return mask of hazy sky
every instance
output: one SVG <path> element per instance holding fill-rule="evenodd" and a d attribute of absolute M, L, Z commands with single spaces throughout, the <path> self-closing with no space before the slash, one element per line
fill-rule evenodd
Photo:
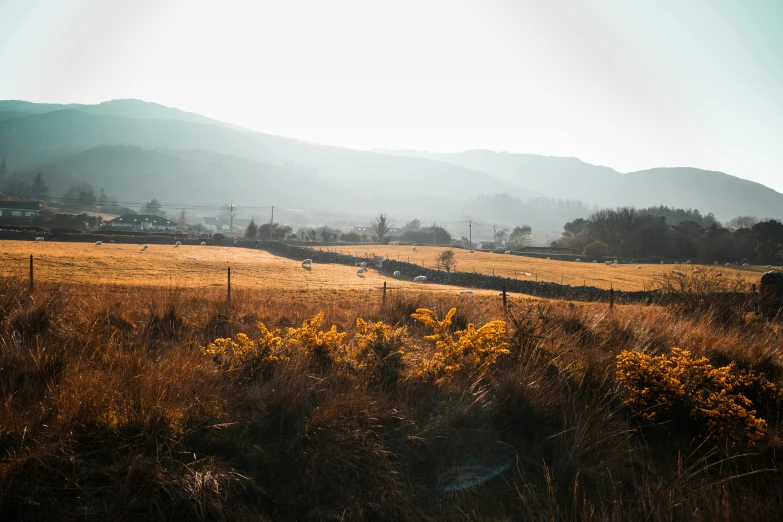
<path fill-rule="evenodd" d="M 256 130 L 330 144 L 366 149 L 378 147 L 456 151 L 475 148 L 575 157 L 625 172 L 658 166 L 691 166 L 727 172 L 783 190 L 783 0 L 566 0 L 526 1 L 394 0 L 264 1 L 132 0 L 0 0 L 0 98 L 50 102 L 94 103 L 117 98 L 139 98 L 185 109 Z"/>

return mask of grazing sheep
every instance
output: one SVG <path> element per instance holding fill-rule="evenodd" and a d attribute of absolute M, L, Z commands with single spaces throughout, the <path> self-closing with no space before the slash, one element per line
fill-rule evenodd
<path fill-rule="evenodd" d="M 618 262 L 619 261 L 615 260 L 614 259 L 613 264 L 617 265 L 615 264 L 618 264 Z"/>
<path fill-rule="evenodd" d="M 206 242 L 202 242 L 201 241 L 200 246 L 206 246 L 207 244 Z"/>
<path fill-rule="evenodd" d="M 730 263 L 725 263 L 725 266 L 730 266 Z"/>
<path fill-rule="evenodd" d="M 95 246 L 102 246 L 102 241 L 96 241 Z"/>
<path fill-rule="evenodd" d="M 312 264 L 312 259 L 304 259 L 302 262 L 302 268 L 311 268 Z"/>
<path fill-rule="evenodd" d="M 641 265 L 637 265 L 636 269 L 637 268 L 638 269 L 642 269 L 643 267 Z"/>
<path fill-rule="evenodd" d="M 471 290 L 462 290 L 458 293 L 460 294 L 471 295 L 473 294 L 473 291 Z"/>
<path fill-rule="evenodd" d="M 359 266 L 363 268 L 365 268 L 367 266 L 366 263 L 367 262 L 361 262 Z"/>
<path fill-rule="evenodd" d="M 664 263 L 663 259 L 660 264 L 664 264 Z"/>
<path fill-rule="evenodd" d="M 685 274 L 683 272 L 676 270 L 672 270 L 672 274 L 680 276 L 684 276 Z"/>
<path fill-rule="evenodd" d="M 592 263 L 597 263 L 597 260 L 592 260 Z"/>
<path fill-rule="evenodd" d="M 194 257 L 190 257 L 187 259 L 195 261 L 196 260 L 198 259 Z"/>
<path fill-rule="evenodd" d="M 716 277 L 722 277 L 723 274 L 719 272 L 716 274 Z"/>
<path fill-rule="evenodd" d="M 696 275 L 700 272 L 696 269 L 691 272 L 695 275 Z"/>
<path fill-rule="evenodd" d="M 506 251 L 503 253 L 507 254 L 511 254 L 511 251 Z"/>
<path fill-rule="evenodd" d="M 548 260 L 551 260 L 551 258 L 549 257 L 545 258 Z"/>
<path fill-rule="evenodd" d="M 613 264 L 612 263 L 611 261 L 605 261 L 605 265 L 609 266 Z"/>
<path fill-rule="evenodd" d="M 773 267 L 771 265 L 767 265 L 767 268 L 770 269 Z"/>
<path fill-rule="evenodd" d="M 690 260 L 686 260 L 685 263 L 686 264 L 691 264 L 691 261 Z"/>
<path fill-rule="evenodd" d="M 416 276 L 413 281 L 416 282 L 422 283 L 426 282 L 427 278 L 428 277 L 421 275 L 423 276 Z"/>
<path fill-rule="evenodd" d="M 749 263 L 743 263 L 743 266 L 749 266 Z"/>
<path fill-rule="evenodd" d="M 115 243 L 115 240 L 110 240 L 110 243 Z"/>
<path fill-rule="evenodd" d="M 181 242 L 179 241 L 177 241 L 175 245 L 175 247 L 177 247 L 181 246 Z"/>
<path fill-rule="evenodd" d="M 714 265 L 718 265 L 718 262 L 716 261 L 714 261 Z"/>
<path fill-rule="evenodd" d="M 413 246 L 415 247 L 412 247 L 412 251 L 416 252 L 417 251 L 417 247 Z"/>
<path fill-rule="evenodd" d="M 148 245 L 146 244 L 144 244 L 142 249 L 145 250 L 149 249 L 148 248 Z"/>
<path fill-rule="evenodd" d="M 472 250 L 468 251 L 472 254 L 474 253 L 474 250 L 470 249 Z"/>
<path fill-rule="evenodd" d="M 581 259 L 578 258 L 574 261 L 578 263 L 581 262 Z"/>
<path fill-rule="evenodd" d="M 361 267 L 357 269 L 357 275 L 361 277 L 364 277 L 365 269 L 366 268 Z"/>
<path fill-rule="evenodd" d="M 44 241 L 44 237 L 36 237 L 35 240 L 35 242 L 40 242 Z"/>
<path fill-rule="evenodd" d="M 393 277 L 396 278 L 400 278 L 401 274 L 401 272 L 399 271 L 394 271 L 393 273 Z"/>

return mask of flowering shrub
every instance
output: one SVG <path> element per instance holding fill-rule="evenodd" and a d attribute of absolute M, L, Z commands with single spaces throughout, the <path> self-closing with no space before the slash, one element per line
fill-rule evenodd
<path fill-rule="evenodd" d="M 379 383 L 396 382 L 404 368 L 403 358 L 405 354 L 404 347 L 407 340 L 407 331 L 405 327 L 395 328 L 382 322 L 368 323 L 359 317 L 356 322 L 359 333 L 356 337 L 359 352 L 358 356 L 361 368 L 370 371 L 370 383 Z"/>
<path fill-rule="evenodd" d="M 230 338 L 217 338 L 207 347 L 202 349 L 203 353 L 213 357 L 217 364 L 225 370 L 238 372 L 243 380 L 248 380 L 253 378 L 276 362 L 290 360 L 285 356 L 281 354 L 280 350 L 283 340 L 279 335 L 279 330 L 270 331 L 264 324 L 258 323 L 259 335 L 257 340 L 253 340 L 243 333 L 236 334 L 236 342 Z"/>
<path fill-rule="evenodd" d="M 455 332 L 456 338 L 449 331 L 456 309 L 452 308 L 441 321 L 437 317 L 434 311 L 428 309 L 420 308 L 411 317 L 430 327 L 433 332 L 424 339 L 436 342 L 436 351 L 431 359 L 424 361 L 425 371 L 430 372 L 437 376 L 447 375 L 456 372 L 472 370 L 486 364 L 492 364 L 500 355 L 509 353 L 505 340 L 507 332 L 506 322 L 498 320 L 492 321 L 477 329 L 473 324 L 469 324 L 466 330 Z"/>
<path fill-rule="evenodd" d="M 650 356 L 641 352 L 624 351 L 616 357 L 616 377 L 628 406 L 647 420 L 660 420 L 664 418 L 675 418 L 682 413 L 691 419 L 705 436 L 713 439 L 752 444 L 764 436 L 766 422 L 758 416 L 750 397 L 777 395 L 776 387 L 761 375 L 737 370 L 735 363 L 717 368 L 710 364 L 707 358 L 695 358 L 687 351 L 675 348 L 670 355 Z"/>
<path fill-rule="evenodd" d="M 334 362 L 344 361 L 344 355 L 342 343 L 347 333 L 338 333 L 335 324 L 327 331 L 320 330 L 325 316 L 321 312 L 311 319 L 304 322 L 300 328 L 288 328 L 285 340 L 286 345 L 296 344 L 309 353 L 313 354 L 318 364 L 327 366 Z"/>

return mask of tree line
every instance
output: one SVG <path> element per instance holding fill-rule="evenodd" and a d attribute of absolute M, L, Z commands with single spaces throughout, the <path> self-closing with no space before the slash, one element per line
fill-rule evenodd
<path fill-rule="evenodd" d="M 595 259 L 609 256 L 654 261 L 667 259 L 712 261 L 739 263 L 746 262 L 764 264 L 778 263 L 783 257 L 783 223 L 774 219 L 760 220 L 750 216 L 740 216 L 724 224 L 720 222 L 711 214 L 703 215 L 696 210 L 673 209 L 666 207 L 652 207 L 645 209 L 624 207 L 615 209 L 605 209 L 594 212 L 587 219 L 579 218 L 565 224 L 562 238 L 552 245 L 570 248 L 573 253 Z"/>

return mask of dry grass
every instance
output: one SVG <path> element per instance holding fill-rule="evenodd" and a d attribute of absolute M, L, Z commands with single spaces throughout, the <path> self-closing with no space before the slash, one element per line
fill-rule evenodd
<path fill-rule="evenodd" d="M 540 280 L 576 286 L 586 285 L 606 289 L 612 287 L 617 290 L 640 290 L 649 289 L 651 284 L 663 274 L 676 270 L 687 272 L 699 267 L 692 265 L 676 265 L 644 264 L 642 269 L 636 269 L 637 264 L 623 264 L 607 266 L 603 263 L 578 263 L 567 261 L 559 261 L 498 253 L 476 252 L 472 254 L 464 249 L 453 249 L 456 259 L 458 272 L 474 272 L 490 275 L 494 275 L 525 280 Z M 364 246 L 329 247 L 330 250 L 360 256 L 376 254 L 434 268 L 437 256 L 448 248 L 438 247 L 418 246 L 416 252 L 412 251 L 410 246 L 387 246 L 370 245 Z M 767 267 L 719 266 L 725 276 L 732 277 L 737 275 L 751 282 L 757 282 L 761 274 L 766 271 Z"/>
<path fill-rule="evenodd" d="M 458 296 L 419 286 L 392 294 L 383 307 L 378 295 L 347 287 L 342 290 L 239 287 L 228 305 L 222 289 L 39 283 L 33 292 L 14 280 L 0 280 L 0 520 L 192 519 L 197 520 L 742 520 L 750 512 L 756 520 L 779 520 L 783 512 L 780 404 L 773 401 L 756 406 L 767 425 L 764 436 L 752 449 L 705 441 L 687 425 L 644 423 L 625 408 L 615 383 L 615 359 L 624 349 L 666 354 L 675 345 L 721 365 L 734 360 L 740 368 L 763 372 L 777 387 L 783 386 L 783 328 L 752 313 L 731 325 L 674 308 L 569 303 L 519 299 L 506 317 L 495 295 Z M 207 357 L 201 349 L 216 338 L 255 333 L 259 320 L 271 328 L 295 327 L 323 311 L 326 325 L 347 333 L 345 362 L 317 366 L 305 350 L 290 352 L 290 361 L 268 368 L 248 382 Z M 434 310 L 440 318 L 455 306 L 454 330 L 503 318 L 509 322 L 508 353 L 494 363 L 437 379 L 420 372 L 435 347 L 423 338 L 431 331 L 409 317 L 419 306 Z M 354 358 L 358 355 L 356 317 L 407 327 L 406 360 L 398 382 L 373 383 Z M 260 256 L 262 252 L 233 250 L 219 255 Z"/>

